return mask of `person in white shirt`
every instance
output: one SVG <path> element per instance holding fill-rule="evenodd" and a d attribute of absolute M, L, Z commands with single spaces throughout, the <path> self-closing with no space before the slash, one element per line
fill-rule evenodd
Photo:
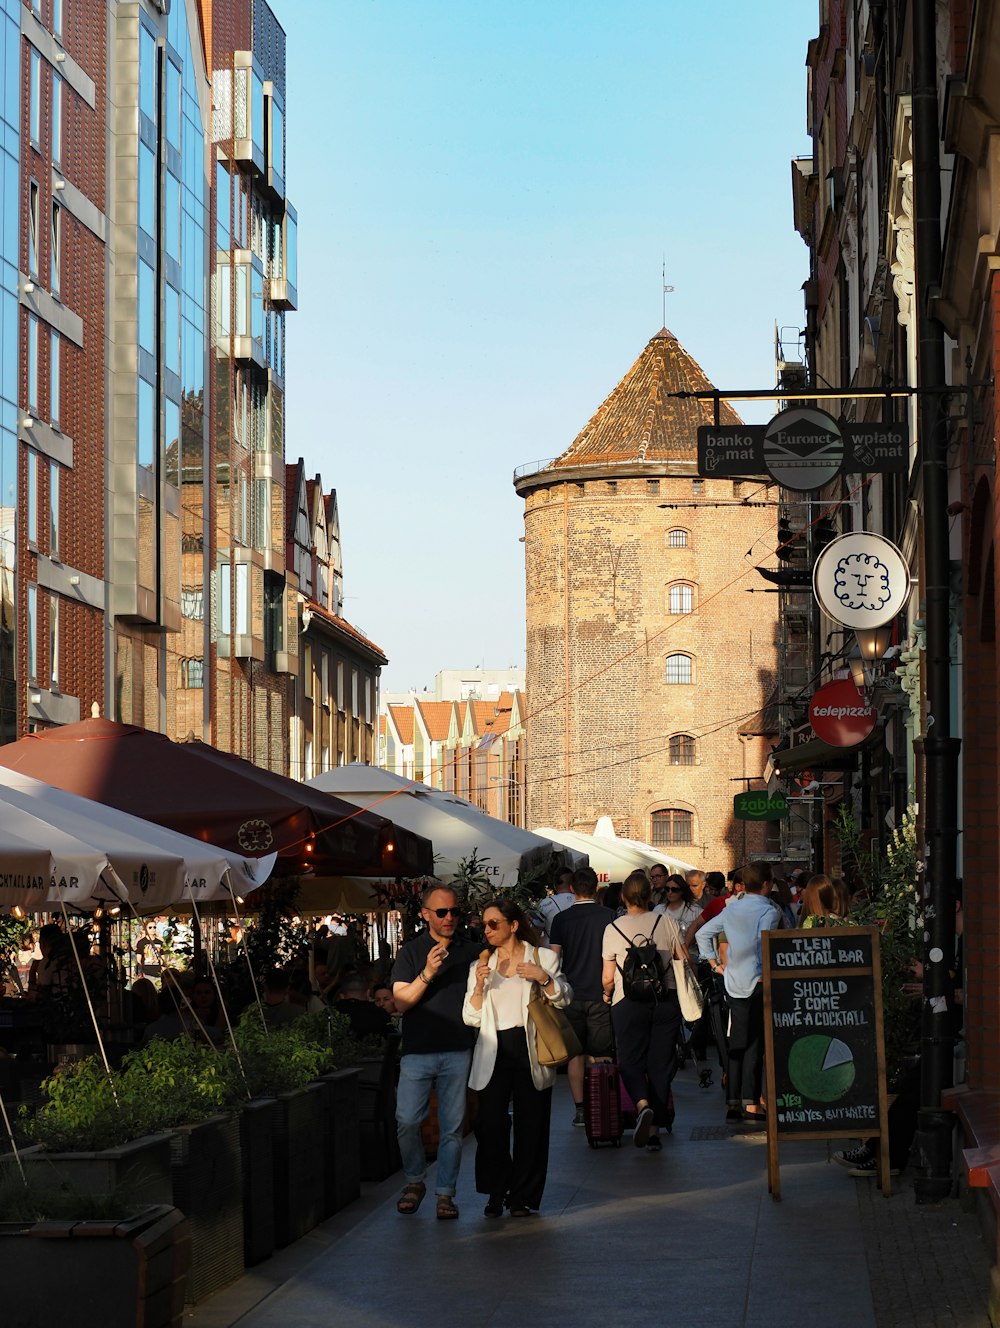
<path fill-rule="evenodd" d="M 552 893 L 541 900 L 536 910 L 534 919 L 541 943 L 548 946 L 553 920 L 561 912 L 573 906 L 576 901 L 573 891 L 574 871 L 567 869 L 560 871 Z"/>
<path fill-rule="evenodd" d="M 763 893 L 766 887 L 762 872 L 754 865 L 742 868 L 743 896 L 732 900 L 720 913 L 702 926 L 696 933 L 700 957 L 709 962 L 714 972 L 722 972 L 730 1011 L 729 1054 L 727 1089 L 727 1120 L 762 1119 L 766 1114 L 760 1103 L 763 1069 L 764 1028 L 761 932 L 781 927 L 781 910 Z M 716 956 L 713 941 L 723 932 L 728 945 L 725 964 Z"/>

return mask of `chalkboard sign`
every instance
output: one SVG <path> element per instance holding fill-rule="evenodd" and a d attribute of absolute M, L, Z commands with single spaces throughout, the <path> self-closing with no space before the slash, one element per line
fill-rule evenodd
<path fill-rule="evenodd" d="M 763 932 L 763 956 L 768 1119 L 769 1183 L 773 1197 L 779 1198 L 778 1144 L 780 1139 L 807 1138 L 879 1137 L 883 1192 L 888 1193 L 888 1170 L 885 1077 L 878 932 L 874 927 L 833 927 Z"/>

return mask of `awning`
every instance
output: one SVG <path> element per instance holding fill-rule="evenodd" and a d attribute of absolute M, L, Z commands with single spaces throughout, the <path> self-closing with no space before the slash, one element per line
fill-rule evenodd
<path fill-rule="evenodd" d="M 840 747 L 829 744 L 818 738 L 813 738 L 790 748 L 774 750 L 770 755 L 764 769 L 763 779 L 766 784 L 775 776 L 782 777 L 798 774 L 803 771 L 820 772 L 824 770 L 853 768 L 857 754 L 882 740 L 882 729 L 876 728 L 869 737 L 862 742 L 849 747 Z"/>

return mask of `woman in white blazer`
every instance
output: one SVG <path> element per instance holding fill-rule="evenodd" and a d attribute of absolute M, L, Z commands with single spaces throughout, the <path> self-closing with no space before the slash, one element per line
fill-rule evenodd
<path fill-rule="evenodd" d="M 524 1216 L 539 1208 L 547 1172 L 551 1092 L 556 1070 L 538 1064 L 533 1029 L 527 1019 L 528 1003 L 536 982 L 545 998 L 560 1009 L 570 1003 L 573 989 L 561 974 L 558 954 L 538 945 L 538 935 L 519 907 L 508 899 L 499 899 L 482 910 L 488 948 L 471 967 L 463 1010 L 464 1022 L 480 1030 L 473 1057 L 470 1086 L 478 1092 L 476 1175 L 477 1191 L 489 1196 L 484 1212 L 487 1217 L 501 1217 L 506 1203 L 512 1216 Z M 511 1151 L 510 1102 L 514 1101 L 513 1147 Z"/>

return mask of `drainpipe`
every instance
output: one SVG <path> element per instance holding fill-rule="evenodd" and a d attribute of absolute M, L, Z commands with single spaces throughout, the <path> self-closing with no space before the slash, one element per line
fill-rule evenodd
<path fill-rule="evenodd" d="M 936 0 L 915 0 L 912 9 L 913 37 L 912 123 L 914 159 L 914 228 L 918 347 L 919 429 L 918 462 L 922 480 L 926 642 L 924 687 L 927 705 L 925 752 L 926 805 L 925 946 L 921 1032 L 921 1091 L 917 1133 L 921 1166 L 914 1188 L 917 1203 L 935 1202 L 947 1196 L 951 1188 L 952 1116 L 941 1109 L 941 1092 L 952 1084 L 954 1039 L 951 1006 L 953 992 L 949 972 L 954 956 L 955 934 L 954 888 L 957 862 L 957 803 L 959 739 L 952 737 L 950 637 L 950 566 L 948 540 L 947 407 L 943 326 L 936 315 L 942 267 L 941 200 L 936 54 Z"/>

